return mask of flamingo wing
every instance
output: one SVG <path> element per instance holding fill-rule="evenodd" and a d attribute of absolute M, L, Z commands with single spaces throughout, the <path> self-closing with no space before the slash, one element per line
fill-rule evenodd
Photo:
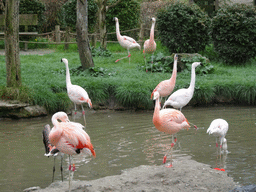
<path fill-rule="evenodd" d="M 49 140 L 49 136 L 51 129 L 49 124 L 45 125 L 45 126 L 42 133 L 43 135 L 43 142 L 45 147 L 45 151 L 47 155 L 48 154 L 53 146 L 50 142 Z"/>
<path fill-rule="evenodd" d="M 89 106 L 91 107 L 88 101 L 89 97 L 87 92 L 80 86 L 76 85 L 73 85 L 68 87 L 68 95 L 71 100 L 72 101 L 77 104 L 82 104 L 80 103 L 88 102 Z"/>

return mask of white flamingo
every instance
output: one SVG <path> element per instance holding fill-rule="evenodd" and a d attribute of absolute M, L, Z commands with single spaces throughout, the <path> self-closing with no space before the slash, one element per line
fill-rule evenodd
<path fill-rule="evenodd" d="M 141 49 L 140 45 L 132 38 L 127 36 L 123 36 L 120 34 L 118 18 L 116 17 L 114 17 L 114 19 L 116 23 L 116 33 L 119 44 L 124 48 L 128 50 L 128 56 L 121 58 L 115 61 L 116 62 L 118 62 L 120 60 L 128 57 L 129 59 L 129 65 L 130 63 L 130 58 L 131 54 L 130 54 L 129 50 L 135 48 Z"/>
<path fill-rule="evenodd" d="M 151 68 L 151 72 L 152 72 L 153 56 L 154 53 L 156 49 L 156 42 L 154 40 L 154 31 L 156 19 L 154 17 L 151 19 L 152 23 L 150 34 L 150 39 L 146 40 L 144 43 L 144 51 L 143 49 L 145 63 L 146 65 L 146 59 L 145 54 L 147 53 L 152 54 Z"/>
<path fill-rule="evenodd" d="M 216 142 L 217 154 L 217 158 L 218 160 L 218 155 L 220 155 L 220 163 L 221 161 L 221 156 L 222 150 L 223 148 L 223 153 L 227 154 L 228 153 L 227 148 L 227 139 L 225 137 L 227 133 L 229 125 L 228 124 L 226 120 L 222 119 L 216 119 L 212 121 L 208 129 L 207 128 L 207 133 L 216 137 Z M 219 138 L 220 145 L 218 145 L 218 140 Z M 219 151 L 218 148 L 220 148 L 220 153 L 217 151 Z M 215 168 L 215 169 L 220 170 L 219 168 Z M 225 172 L 225 169 L 224 170 Z"/>
<path fill-rule="evenodd" d="M 62 63 L 63 61 L 66 66 L 66 80 L 67 92 L 70 99 L 74 104 L 75 106 L 75 115 L 77 110 L 76 108 L 76 104 L 81 105 L 82 111 L 82 112 L 84 119 L 85 124 L 86 126 L 85 112 L 83 107 L 83 103 L 88 103 L 88 105 L 91 109 L 92 108 L 92 104 L 87 92 L 80 86 L 71 84 L 69 69 L 68 64 L 68 60 L 65 58 L 61 59 L 61 61 Z"/>
<path fill-rule="evenodd" d="M 185 88 L 181 89 L 178 90 L 173 93 L 164 104 L 163 108 L 164 108 L 169 105 L 170 105 L 175 108 L 180 109 L 181 112 L 182 107 L 186 106 L 192 98 L 194 93 L 195 81 L 196 76 L 195 72 L 195 68 L 201 64 L 200 62 L 195 62 L 192 64 L 191 75 L 191 80 L 190 85 L 186 90 Z"/>

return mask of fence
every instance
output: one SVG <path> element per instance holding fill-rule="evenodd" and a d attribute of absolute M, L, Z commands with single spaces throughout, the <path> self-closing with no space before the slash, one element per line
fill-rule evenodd
<path fill-rule="evenodd" d="M 76 39 L 76 33 L 72 33 L 69 27 L 68 26 L 65 30 L 61 30 L 59 25 L 56 25 L 54 31 L 45 33 L 37 34 L 39 33 L 27 33 L 23 34 L 20 31 L 20 35 L 25 36 L 29 36 L 36 37 L 36 39 L 39 37 L 45 38 L 49 41 L 45 42 L 31 41 L 20 40 L 19 42 L 21 43 L 30 44 L 40 44 L 57 45 L 64 44 L 65 49 L 68 49 L 70 44 L 76 44 L 75 37 Z M 136 35 L 139 39 L 137 42 L 142 45 L 144 42 L 144 37 L 149 38 L 149 36 L 150 28 L 145 28 L 145 24 L 142 24 L 140 28 L 138 28 L 122 31 L 120 32 L 121 34 L 126 33 L 133 33 L 133 38 L 136 39 L 136 36 L 135 38 Z M 95 47 L 97 42 L 99 42 L 99 38 L 100 34 L 98 33 L 91 33 L 93 34 L 88 34 L 91 44 L 91 45 Z M 118 43 L 118 41 L 107 41 L 107 43 Z M 112 33 L 107 33 L 107 35 L 112 35 L 117 33 L 115 32 L 110 32 Z M 4 40 L 4 38 L 0 38 L 0 40 Z M 157 32 L 157 30 L 155 30 L 155 35 Z"/>

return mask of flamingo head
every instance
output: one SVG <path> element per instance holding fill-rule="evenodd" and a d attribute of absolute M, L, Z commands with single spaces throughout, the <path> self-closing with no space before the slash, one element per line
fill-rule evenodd
<path fill-rule="evenodd" d="M 178 60 L 178 54 L 175 54 L 174 56 L 174 60 Z"/>
<path fill-rule="evenodd" d="M 61 61 L 61 62 L 68 63 L 68 60 L 66 58 L 62 58 Z"/>
<path fill-rule="evenodd" d="M 200 62 L 194 62 L 192 65 L 192 67 L 196 68 L 198 66 L 202 63 Z"/>
<path fill-rule="evenodd" d="M 153 100 L 155 100 L 159 98 L 160 97 L 160 93 L 158 91 L 154 91 L 153 94 Z"/>
<path fill-rule="evenodd" d="M 118 19 L 119 18 L 115 17 L 112 19 L 116 22 L 118 22 Z"/>
<path fill-rule="evenodd" d="M 151 20 L 153 23 L 157 20 L 153 17 L 152 16 Z"/>

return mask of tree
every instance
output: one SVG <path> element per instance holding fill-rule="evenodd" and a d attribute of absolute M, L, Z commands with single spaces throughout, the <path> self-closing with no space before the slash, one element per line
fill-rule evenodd
<path fill-rule="evenodd" d="M 96 0 L 96 2 L 98 6 L 98 14 L 97 12 L 98 18 L 98 24 L 100 35 L 100 47 L 104 49 L 106 49 L 107 45 L 107 40 L 106 19 L 106 14 L 109 9 L 117 5 L 122 0 L 118 0 L 114 3 L 107 5 L 108 0 Z"/>
<path fill-rule="evenodd" d="M 78 48 L 81 64 L 83 69 L 87 69 L 91 67 L 94 67 L 94 63 L 92 57 L 89 41 L 88 34 L 88 17 L 87 0 L 77 0 L 77 21 L 76 25 L 77 37 L 77 42 Z"/>
<path fill-rule="evenodd" d="M 7 87 L 20 87 L 21 85 L 21 70 L 20 66 L 19 49 L 19 1 L 17 0 L 6 0 L 5 7 L 5 49 L 6 63 L 7 83 Z"/>

